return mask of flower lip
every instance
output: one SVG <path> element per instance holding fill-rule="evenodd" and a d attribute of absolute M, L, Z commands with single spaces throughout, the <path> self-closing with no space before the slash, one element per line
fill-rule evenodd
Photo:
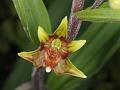
<path fill-rule="evenodd" d="M 45 66 L 47 67 L 51 66 L 49 67 L 54 68 L 58 63 L 61 59 L 61 56 L 57 49 L 53 48 L 46 48 L 44 49 L 45 51 L 45 59 L 44 63 L 45 61 Z"/>
<path fill-rule="evenodd" d="M 61 36 L 60 38 L 56 37 L 56 35 L 52 35 L 48 37 L 50 38 L 45 42 L 41 44 L 41 49 L 42 47 L 41 51 L 43 49 L 47 49 L 44 51 L 46 51 L 51 48 L 51 49 L 55 49 L 59 51 L 56 53 L 60 53 L 62 58 L 65 59 L 63 58 L 69 57 L 67 56 L 71 53 L 70 52 L 68 49 L 68 44 L 71 42 L 69 41 L 65 38 Z"/>

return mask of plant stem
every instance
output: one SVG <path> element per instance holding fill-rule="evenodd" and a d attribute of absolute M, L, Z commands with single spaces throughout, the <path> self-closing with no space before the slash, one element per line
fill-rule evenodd
<path fill-rule="evenodd" d="M 94 9 L 100 6 L 100 4 L 105 0 L 96 0 L 92 6 L 91 8 Z"/>
<path fill-rule="evenodd" d="M 32 75 L 32 81 L 34 90 L 47 90 L 47 89 L 44 83 L 45 79 L 45 68 L 37 68 L 39 69 L 34 68 Z"/>
<path fill-rule="evenodd" d="M 83 9 L 85 0 L 73 0 L 72 5 L 70 16 L 69 20 L 68 29 L 68 35 L 67 39 L 70 40 L 70 41 L 75 39 L 81 26 L 82 22 L 83 21 L 77 20 L 79 19 L 75 16 L 74 12 L 75 13 Z M 94 9 L 98 7 L 99 7 L 99 5 L 105 0 L 96 0 L 92 6 L 91 8 Z"/>
<path fill-rule="evenodd" d="M 78 20 L 79 19 L 75 16 L 74 12 L 75 13 L 78 11 L 82 10 L 84 5 L 84 1 L 86 0 L 73 0 L 72 5 L 70 16 L 69 20 L 68 29 L 68 35 L 67 39 L 70 40 L 70 41 L 75 39 L 77 35 L 79 30 L 82 23 L 82 21 Z"/>

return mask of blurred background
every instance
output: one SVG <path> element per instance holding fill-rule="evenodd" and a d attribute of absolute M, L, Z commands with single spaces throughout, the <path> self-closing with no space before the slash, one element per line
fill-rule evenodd
<path fill-rule="evenodd" d="M 9 76 L 12 72 L 15 67 L 15 66 L 17 62 L 17 51 L 18 53 L 20 49 L 19 47 L 19 43 L 20 39 L 22 42 L 22 40 L 24 41 L 25 34 L 24 34 L 23 30 L 18 29 L 21 28 L 21 25 L 17 15 L 15 9 L 13 5 L 13 2 L 10 0 L 1 0 L 0 3 L 0 90 L 2 89 L 5 83 Z"/>
<path fill-rule="evenodd" d="M 80 35 L 84 35 L 80 37 L 88 40 L 88 46 L 89 44 L 94 39 L 98 37 L 103 39 L 97 39 L 101 41 L 97 41 L 96 43 L 99 42 L 96 46 L 86 47 L 85 46 L 81 52 L 80 52 L 81 54 L 85 47 L 86 51 L 86 48 L 90 48 L 92 50 L 96 49 L 101 49 L 94 52 L 93 51 L 94 56 L 90 57 L 88 56 L 92 54 L 92 51 L 91 51 L 86 55 L 88 59 L 93 60 L 99 60 L 94 69 L 100 68 L 97 70 L 95 70 L 96 73 L 91 75 L 83 86 L 83 87 L 77 83 L 78 84 L 75 89 L 65 89 L 66 85 L 63 89 L 58 89 L 60 90 L 119 90 L 120 88 L 120 41 L 119 43 L 120 35 L 120 24 L 118 23 L 111 24 L 101 23 L 97 23 L 83 22 L 78 38 L 79 38 Z M 31 63 L 25 61 L 20 59 L 17 55 L 17 53 L 23 50 L 30 50 L 26 48 L 35 48 L 31 42 L 28 38 L 23 29 L 15 9 L 12 0 L 1 0 L 0 3 L 0 90 L 13 90 L 18 86 L 25 82 L 30 81 L 31 77 L 32 67 Z M 52 24 L 52 29 L 56 28 L 61 19 L 66 15 L 69 15 L 72 0 L 51 0 L 43 0 L 48 10 Z M 53 85 L 54 87 L 54 80 L 51 80 L 48 75 L 48 82 L 46 78 L 46 83 L 48 83 L 48 86 Z M 86 2 L 85 6 L 88 6 L 93 4 L 91 4 L 94 0 L 86 0 Z M 109 37 L 108 38 L 105 43 L 101 40 L 107 38 L 107 36 L 111 35 L 113 36 Z M 99 47 L 99 43 L 104 43 L 104 45 L 100 48 Z M 72 79 L 65 81 L 63 85 L 68 82 Z M 57 87 L 49 90 L 58 90 Z M 30 42 L 29 46 L 26 46 L 26 43 Z M 66 77 L 62 77 L 64 78 L 60 80 L 65 80 Z M 99 36 L 99 33 L 102 33 L 102 36 Z M 103 58 L 108 58 L 103 60 L 106 62 L 102 61 Z M 88 73 L 93 72 L 95 71 L 93 70 Z M 82 69 L 86 72 L 88 71 L 86 70 Z M 73 82 L 77 79 L 75 77 L 75 79 Z M 102 29 L 104 29 L 103 33 Z M 53 84 L 49 84 L 53 82 Z M 116 32 L 112 32 L 115 31 L 116 29 Z M 104 56 L 109 55 L 106 57 Z M 78 66 L 80 65 L 75 64 Z M 113 27 L 113 29 L 110 28 Z M 88 36 L 91 35 L 91 37 Z M 89 69 L 89 68 L 90 67 L 86 68 Z M 77 84 L 76 83 L 72 83 L 75 84 Z M 84 58 L 85 60 L 85 55 Z M 57 76 L 52 76 L 55 77 Z"/>

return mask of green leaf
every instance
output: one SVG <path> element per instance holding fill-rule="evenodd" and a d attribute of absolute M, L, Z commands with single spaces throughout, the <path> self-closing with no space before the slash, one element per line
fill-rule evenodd
<path fill-rule="evenodd" d="M 24 0 L 13 0 L 15 7 L 17 11 L 19 17 L 23 26 L 25 31 L 26 31 L 27 34 L 34 43 L 34 45 L 37 45 L 39 44 L 39 41 L 37 33 L 38 29 L 37 31 L 39 25 L 43 27 L 46 31 L 46 32 L 50 33 L 51 31 L 51 26 L 47 11 L 46 10 L 46 9 L 42 1 L 43 0 L 28 0 L 30 1 Z M 17 59 L 17 62 L 15 68 L 10 75 L 7 80 L 3 89 L 4 90 L 13 90 L 17 87 L 23 83 L 31 80 L 32 68 L 32 64 L 26 61 L 21 59 Z M 29 48 L 28 52 L 31 48 L 32 49 L 36 47 L 33 47 L 33 44 L 29 43 L 25 43 L 29 41 L 27 40 L 25 40 L 26 42 L 22 44 L 21 43 L 21 48 L 27 48 L 23 50 L 25 50 Z"/>
<path fill-rule="evenodd" d="M 99 22 L 119 22 L 120 20 L 120 10 L 118 10 L 107 8 L 101 8 L 97 9 L 88 9 L 77 12 L 76 15 L 79 19 L 84 21 Z"/>
<path fill-rule="evenodd" d="M 37 30 L 39 25 L 45 29 L 46 31 L 46 32 L 50 33 L 51 31 L 51 25 L 47 11 L 44 5 L 42 0 L 28 0 L 30 1 L 26 0 L 13 0 L 15 7 L 17 11 L 19 17 L 22 23 L 23 27 L 27 34 L 33 42 L 37 45 L 39 45 L 39 42 L 37 34 Z"/>
<path fill-rule="evenodd" d="M 70 9 L 72 0 L 51 0 L 53 1 L 48 0 L 48 4 L 49 2 L 50 4 L 48 8 L 48 12 L 50 16 L 51 20 L 51 24 L 52 24 L 54 31 L 56 27 L 59 27 L 57 26 L 61 23 L 60 22 L 62 19 L 63 18 L 66 16 L 68 15 L 66 14 L 69 14 Z M 50 3 L 51 2 L 53 3 Z"/>

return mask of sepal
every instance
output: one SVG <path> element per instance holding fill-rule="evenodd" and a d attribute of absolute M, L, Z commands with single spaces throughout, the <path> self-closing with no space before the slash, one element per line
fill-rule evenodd
<path fill-rule="evenodd" d="M 47 41 L 49 37 L 47 33 L 45 32 L 43 28 L 39 26 L 38 29 L 38 37 L 40 42 L 46 42 Z"/>
<path fill-rule="evenodd" d="M 79 70 L 73 65 L 69 59 L 64 59 L 66 60 L 61 60 L 58 64 L 54 69 L 54 72 L 58 75 L 66 74 L 78 77 L 83 78 L 87 78 L 87 77 L 83 72 Z"/>
<path fill-rule="evenodd" d="M 19 56 L 28 61 L 33 63 L 33 64 L 36 68 L 40 68 L 38 67 L 43 66 L 43 58 L 44 60 L 42 53 L 38 50 L 34 50 L 36 51 L 26 52 L 22 52 L 18 53 L 18 57 Z"/>
<path fill-rule="evenodd" d="M 81 48 L 86 42 L 86 40 L 74 40 L 76 41 L 72 41 L 68 44 L 68 48 L 69 52 L 74 52 Z"/>
<path fill-rule="evenodd" d="M 58 38 L 62 37 L 67 38 L 68 33 L 67 28 L 68 20 L 67 19 L 67 15 L 64 19 L 63 17 L 63 20 L 62 20 L 60 25 L 58 27 L 53 34 L 54 35 L 58 37 Z"/>

